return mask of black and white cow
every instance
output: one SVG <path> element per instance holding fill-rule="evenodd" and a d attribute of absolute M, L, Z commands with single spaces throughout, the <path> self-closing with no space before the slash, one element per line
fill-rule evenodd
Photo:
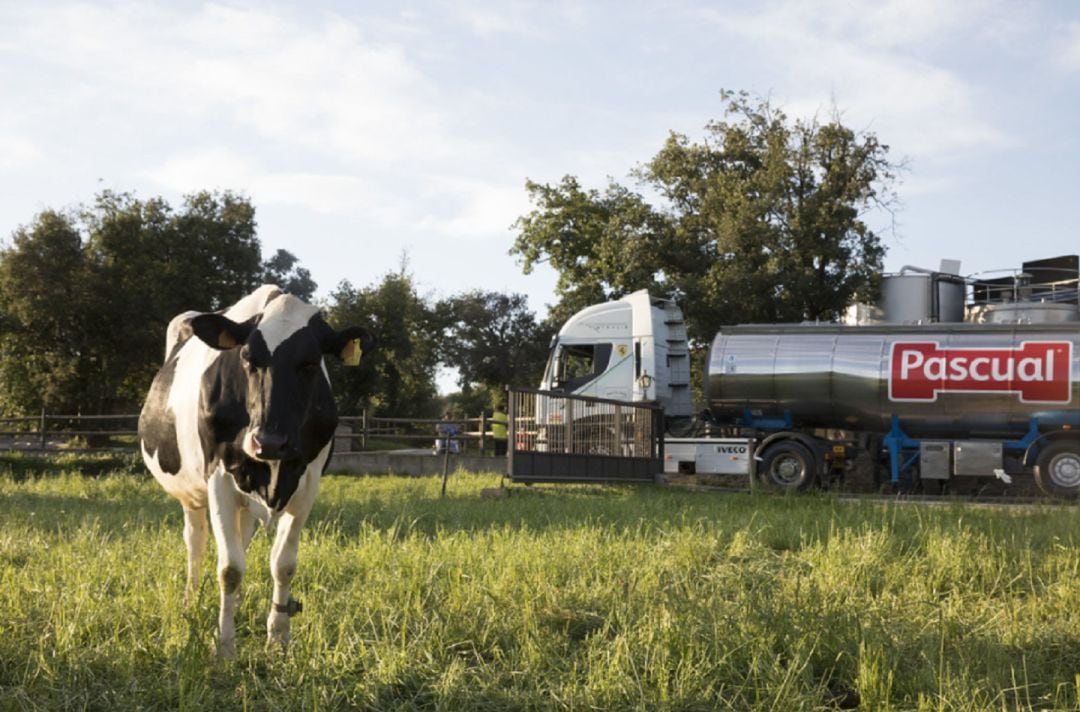
<path fill-rule="evenodd" d="M 217 548 L 220 591 L 219 654 L 235 656 L 234 605 L 246 569 L 245 552 L 257 522 L 278 525 L 269 562 L 274 584 L 272 605 L 267 621 L 268 641 L 289 645 L 290 619 L 300 608 L 289 592 L 295 571 L 300 532 L 311 510 L 322 473 L 330 455 L 337 416 L 323 357 L 331 353 L 354 365 L 374 341 L 368 332 L 355 326 L 337 332 L 325 323 L 318 309 L 267 284 L 221 313 L 186 312 L 174 318 L 168 327 L 165 362 L 153 381 L 138 423 L 143 458 L 156 480 L 183 505 L 185 517 L 184 537 L 188 554 L 187 597 L 190 601 L 196 589 L 208 538 L 207 509 Z"/>

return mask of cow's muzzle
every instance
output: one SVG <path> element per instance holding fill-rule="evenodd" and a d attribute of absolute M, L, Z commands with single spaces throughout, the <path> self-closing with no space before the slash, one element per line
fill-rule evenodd
<path fill-rule="evenodd" d="M 287 436 L 263 431 L 257 431 L 250 434 L 251 454 L 261 460 L 276 460 L 287 459 L 290 454 L 290 441 Z"/>

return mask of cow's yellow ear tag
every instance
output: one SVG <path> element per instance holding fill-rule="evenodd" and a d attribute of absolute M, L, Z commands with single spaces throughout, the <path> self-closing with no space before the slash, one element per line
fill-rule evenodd
<path fill-rule="evenodd" d="M 340 353 L 341 360 L 345 366 L 358 366 L 361 360 L 362 354 L 362 350 L 359 339 L 354 339 L 347 342 Z"/>

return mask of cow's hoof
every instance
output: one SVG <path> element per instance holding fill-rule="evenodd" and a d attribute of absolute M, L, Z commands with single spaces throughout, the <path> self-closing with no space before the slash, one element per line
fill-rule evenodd
<path fill-rule="evenodd" d="M 223 659 L 235 659 L 236 655 L 236 647 L 234 639 L 228 639 L 219 641 L 217 652 L 218 656 Z"/>
<path fill-rule="evenodd" d="M 276 648 L 280 649 L 282 653 L 287 653 L 289 645 L 291 641 L 290 634 L 287 632 L 283 634 L 276 634 L 272 633 L 268 634 L 267 643 L 267 648 L 272 649 Z"/>
<path fill-rule="evenodd" d="M 267 648 L 279 647 L 284 652 L 286 652 L 291 640 L 290 632 L 286 623 L 285 629 L 279 629 L 269 628 L 267 638 Z"/>
<path fill-rule="evenodd" d="M 273 610 L 270 614 L 267 620 L 267 646 L 271 647 L 278 644 L 283 650 L 287 648 L 290 641 L 290 616 L 285 612 L 278 610 Z"/>

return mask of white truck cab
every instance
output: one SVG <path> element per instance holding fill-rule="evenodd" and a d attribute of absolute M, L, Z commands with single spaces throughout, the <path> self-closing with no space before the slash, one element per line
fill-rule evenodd
<path fill-rule="evenodd" d="M 588 307 L 578 312 L 565 323 L 554 339 L 540 390 L 623 401 L 656 402 L 663 406 L 668 417 L 684 417 L 692 415 L 690 384 L 690 362 L 685 325 L 681 310 L 672 300 L 651 297 L 646 290 L 640 290 L 617 300 Z"/>
<path fill-rule="evenodd" d="M 666 424 L 689 422 L 693 415 L 690 380 L 690 360 L 684 317 L 674 300 L 651 297 L 645 289 L 613 301 L 588 307 L 569 318 L 554 339 L 540 390 L 550 392 L 612 400 L 655 403 L 663 407 Z M 746 438 L 679 438 L 664 435 L 664 473 L 683 473 L 750 474 L 753 470 L 753 440 Z M 558 427 L 574 422 L 597 422 L 589 404 L 573 412 L 564 399 L 543 400 L 536 413 L 539 448 L 566 446 L 565 435 L 560 442 Z M 584 439 L 589 454 L 616 454 L 620 450 L 610 447 L 603 436 L 593 445 Z"/>

